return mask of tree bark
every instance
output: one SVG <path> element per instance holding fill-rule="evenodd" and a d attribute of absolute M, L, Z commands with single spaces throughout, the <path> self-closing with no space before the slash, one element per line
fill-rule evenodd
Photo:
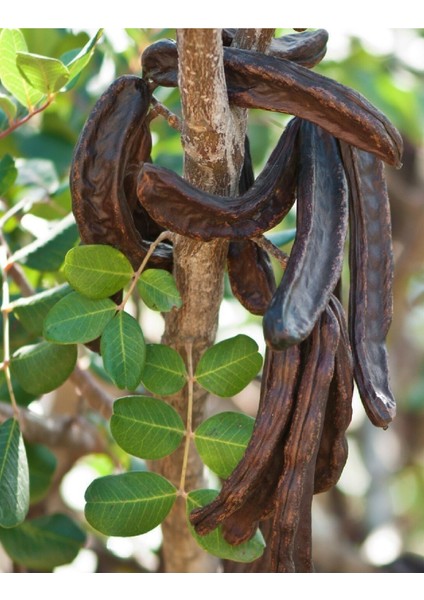
<path fill-rule="evenodd" d="M 236 194 L 243 161 L 246 121 L 230 109 L 226 89 L 220 29 L 183 29 L 177 31 L 180 86 L 183 119 L 182 140 L 184 151 L 184 177 L 199 188 L 222 195 Z M 204 243 L 177 235 L 174 247 L 174 275 L 183 300 L 183 307 L 166 315 L 163 342 L 175 348 L 185 357 L 187 344 L 191 344 L 194 369 L 202 353 L 214 342 L 218 324 L 219 309 L 223 293 L 223 279 L 228 245 L 226 241 L 220 240 Z M 163 557 L 166 572 L 209 572 L 217 570 L 218 560 L 202 551 L 188 531 L 184 499 L 179 497 L 173 509 L 163 524 Z M 151 466 L 179 487 L 183 451 L 182 447 L 170 457 L 157 462 Z M 192 445 L 190 450 L 185 489 L 187 491 L 204 487 L 202 463 Z M 194 391 L 193 430 L 202 421 L 207 393 L 196 385 Z M 168 399 L 186 420 L 187 390 Z"/>

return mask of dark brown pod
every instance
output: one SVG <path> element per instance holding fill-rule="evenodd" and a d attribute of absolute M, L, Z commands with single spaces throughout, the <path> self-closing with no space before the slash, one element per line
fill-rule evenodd
<path fill-rule="evenodd" d="M 293 61 L 266 55 L 252 51 L 226 47 L 224 51 L 224 65 L 230 102 L 245 108 L 257 108 L 294 115 L 317 124 L 337 138 L 369 152 L 374 153 L 389 164 L 400 167 L 403 144 L 400 134 L 383 113 L 375 107 L 359 93 L 329 78 L 311 71 Z M 158 85 L 178 86 L 178 62 L 176 45 L 170 40 L 164 40 L 148 48 L 142 56 L 143 71 L 144 77 L 153 79 Z"/>
<path fill-rule="evenodd" d="M 230 284 L 233 294 L 248 311 L 256 315 L 263 315 L 266 311 L 276 289 L 275 277 L 272 268 L 271 262 L 266 251 L 261 248 L 251 240 L 244 240 L 230 243 L 227 258 L 227 266 Z"/>
<path fill-rule="evenodd" d="M 279 286 L 264 316 L 263 324 L 266 343 L 275 349 L 282 349 L 291 344 L 298 344 L 308 337 L 319 317 L 328 304 L 331 295 L 339 279 L 343 263 L 345 241 L 348 222 L 348 210 L 347 189 L 343 166 L 337 141 L 331 136 L 315 125 L 306 121 L 302 121 L 299 138 L 300 148 L 300 163 L 297 192 L 297 227 L 296 236 L 286 268 Z"/>
<path fill-rule="evenodd" d="M 390 389 L 386 337 L 391 323 L 393 310 L 392 302 L 393 258 L 392 246 L 390 205 L 384 175 L 384 164 L 374 156 L 343 144 L 342 153 L 349 184 L 350 198 L 350 240 L 349 253 L 350 275 L 349 316 L 349 329 L 354 365 L 354 375 L 360 396 L 367 414 L 373 424 L 380 427 L 387 427 L 396 414 L 396 402 Z"/>
<path fill-rule="evenodd" d="M 314 494 L 327 491 L 336 484 L 340 477 L 348 457 L 348 447 L 345 435 L 352 418 L 352 400 L 354 387 L 353 380 L 353 362 L 344 310 L 339 301 L 333 296 L 329 303 L 337 319 L 340 330 L 340 338 L 335 357 L 334 373 L 330 386 L 322 434 L 315 467 Z"/>
<path fill-rule="evenodd" d="M 328 39 L 328 32 L 323 29 L 318 29 L 314 31 L 308 31 L 301 29 L 301 33 L 293 34 L 288 34 L 272 40 L 266 52 L 266 54 L 279 58 L 290 60 L 305 67 L 310 68 L 318 64 L 325 56 Z M 237 29 L 222 29 L 222 37 L 224 46 L 231 46 Z"/>
<path fill-rule="evenodd" d="M 282 352 L 277 352 L 267 349 L 265 359 L 259 407 L 252 436 L 242 459 L 232 473 L 224 482 L 217 498 L 207 506 L 191 511 L 190 520 L 200 535 L 208 533 L 229 517 L 251 499 L 264 484 L 267 475 L 271 473 L 277 475 L 272 477 L 272 489 L 278 479 L 280 466 L 275 467 L 276 460 L 281 461 L 282 457 L 279 451 L 292 410 L 300 363 L 300 349 L 295 345 Z M 257 512 L 262 513 L 262 508 Z"/>
<path fill-rule="evenodd" d="M 214 195 L 198 189 L 169 169 L 145 163 L 140 170 L 137 193 L 140 201 L 154 220 L 162 226 L 182 235 L 205 241 L 209 241 L 215 238 L 223 238 L 233 240 L 258 236 L 281 221 L 294 204 L 297 166 L 297 135 L 300 123 L 298 119 L 293 119 L 288 124 L 277 145 L 263 170 L 249 190 L 241 196 L 233 197 Z"/>
<path fill-rule="evenodd" d="M 135 270 L 139 267 L 149 248 L 149 243 L 141 237 L 134 220 L 133 211 L 136 205 L 132 199 L 134 184 L 130 184 L 137 168 L 136 160 L 142 155 L 146 161 L 150 158 L 150 133 L 147 140 L 145 120 L 150 104 L 150 92 L 144 80 L 138 77 L 126 75 L 117 79 L 98 100 L 90 114 L 83 129 L 75 149 L 71 166 L 70 179 L 73 210 L 83 242 L 89 244 L 108 244 L 117 248 L 127 256 Z M 161 244 L 155 251 L 149 262 L 149 266 L 172 269 L 172 248 L 166 244 Z"/>
<path fill-rule="evenodd" d="M 311 555 L 311 532 L 310 517 L 314 487 L 315 464 L 323 427 L 329 388 L 334 368 L 334 358 L 339 340 L 340 332 L 337 320 L 329 307 L 317 323 L 311 335 L 309 352 L 303 368 L 289 431 L 285 439 L 283 448 L 284 462 L 275 496 L 274 535 L 271 543 L 272 565 L 272 572 L 309 572 L 313 570 Z"/>

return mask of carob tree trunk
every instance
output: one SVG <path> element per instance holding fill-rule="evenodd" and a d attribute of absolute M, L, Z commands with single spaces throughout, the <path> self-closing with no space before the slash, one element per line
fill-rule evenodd
<path fill-rule="evenodd" d="M 179 84 L 181 96 L 183 123 L 182 139 L 184 150 L 184 176 L 189 182 L 206 191 L 224 195 L 235 195 L 243 162 L 246 120 L 239 112 L 235 115 L 229 107 L 224 74 L 221 34 L 220 29 L 177 29 L 177 39 L 179 58 Z M 194 369 L 200 356 L 214 341 L 218 323 L 218 315 L 223 293 L 223 280 L 228 244 L 224 239 L 204 243 L 177 235 L 174 244 L 174 275 L 183 300 L 182 309 L 166 314 L 163 342 L 175 348 L 185 357 L 187 344 L 192 344 Z M 180 497 L 162 526 L 164 567 L 166 572 L 210 572 L 218 569 L 217 559 L 203 552 L 191 536 L 186 525 L 185 502 Z M 155 463 L 150 467 L 162 474 L 178 487 L 180 482 L 183 447 L 171 457 Z M 204 487 L 202 463 L 192 447 L 189 458 L 185 490 Z M 238 34 L 239 43 L 255 49 L 259 43 L 262 50 L 272 37 L 273 30 L 255 30 L 255 35 Z M 194 395 L 193 428 L 202 421 L 207 393 L 195 386 Z M 187 403 L 186 390 L 169 399 L 185 420 Z"/>

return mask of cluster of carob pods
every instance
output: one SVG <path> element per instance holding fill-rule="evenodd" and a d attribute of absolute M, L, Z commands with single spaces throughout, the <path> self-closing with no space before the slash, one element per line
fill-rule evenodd
<path fill-rule="evenodd" d="M 143 78 L 125 75 L 116 80 L 97 102 L 87 121 L 75 151 L 71 172 L 73 208 L 83 242 L 109 244 L 120 249 L 137 269 L 152 242 L 164 229 L 204 241 L 219 238 L 229 239 L 228 272 L 234 294 L 249 311 L 263 316 L 264 337 L 267 343 L 259 407 L 251 439 L 244 456 L 212 503 L 191 513 L 191 521 L 199 534 L 205 534 L 222 524 L 225 538 L 234 545 L 251 538 L 260 522 L 266 522 L 271 534 L 261 570 L 277 572 L 311 572 L 311 508 L 313 495 L 333 487 L 339 479 L 347 458 L 346 430 L 351 420 L 354 380 L 368 416 L 374 425 L 385 428 L 395 415 L 395 402 L 390 388 L 385 340 L 392 317 L 392 281 L 393 271 L 390 212 L 382 161 L 399 168 L 403 141 L 388 119 L 357 92 L 310 70 L 325 54 L 328 35 L 324 30 L 287 35 L 272 41 L 267 54 L 231 48 L 234 30 L 223 30 L 225 75 L 230 103 L 240 107 L 265 109 L 293 115 L 262 172 L 254 179 L 248 145 L 237 197 L 221 197 L 200 191 L 170 170 L 152 164 L 148 114 L 154 86 L 178 86 L 178 56 L 176 43 L 168 39 L 152 44 L 142 55 Z M 253 240 L 282 221 L 296 201 L 297 234 L 281 282 L 277 288 L 269 257 Z M 348 319 L 340 302 L 340 284 L 346 237 L 349 229 L 350 282 Z M 162 242 L 151 257 L 149 267 L 172 269 L 172 245 Z"/>

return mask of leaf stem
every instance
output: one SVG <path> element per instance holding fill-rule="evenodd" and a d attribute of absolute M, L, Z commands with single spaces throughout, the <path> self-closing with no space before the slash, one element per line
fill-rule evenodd
<path fill-rule="evenodd" d="M 193 436 L 192 427 L 194 381 L 192 349 L 192 343 L 187 343 L 186 346 L 188 381 L 188 393 L 187 410 L 186 435 L 183 459 L 179 489 L 179 493 L 182 497 L 186 497 L 185 484 L 189 454 L 190 442 Z"/>
<path fill-rule="evenodd" d="M 44 104 L 38 108 L 30 111 L 26 116 L 19 120 L 14 122 L 5 130 L 0 133 L 0 139 L 4 138 L 33 117 L 46 109 L 51 104 L 55 97 L 52 93 Z"/>
<path fill-rule="evenodd" d="M 150 258 L 154 251 L 161 242 L 166 239 L 173 239 L 174 235 L 171 231 L 163 231 L 151 244 L 147 253 L 140 266 L 137 271 L 133 274 L 130 286 L 126 294 L 121 303 L 117 306 L 117 310 L 119 311 L 123 310 L 131 295 L 138 281 Z"/>
<path fill-rule="evenodd" d="M 3 358 L 2 369 L 5 374 L 5 378 L 11 403 L 12 404 L 14 417 L 19 421 L 20 419 L 20 415 L 13 389 L 10 371 L 10 336 L 9 307 L 10 301 L 9 286 L 5 266 L 7 262 L 8 248 L 4 241 L 3 235 L 0 233 L 0 239 L 1 243 L 0 252 L 0 264 L 2 280 L 2 302 L 1 309 L 3 324 Z"/>
<path fill-rule="evenodd" d="M 262 235 L 260 236 L 251 238 L 253 242 L 263 249 L 276 259 L 280 263 L 283 268 L 286 268 L 288 259 L 288 255 L 276 246 L 269 240 Z"/>

